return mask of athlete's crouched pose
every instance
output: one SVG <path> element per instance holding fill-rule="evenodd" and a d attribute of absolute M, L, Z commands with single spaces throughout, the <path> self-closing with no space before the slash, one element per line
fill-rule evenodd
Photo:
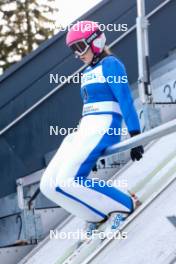
<path fill-rule="evenodd" d="M 83 109 L 83 114 L 78 131 L 66 137 L 45 171 L 41 180 L 40 189 L 45 196 L 71 213 L 89 222 L 100 222 L 107 218 L 108 214 L 113 211 L 121 211 L 129 213 L 133 211 L 133 201 L 131 197 L 117 188 L 108 185 L 100 186 L 99 183 L 87 178 L 91 170 L 94 166 L 97 160 L 106 148 L 116 143 L 120 142 L 120 135 L 108 132 L 121 127 L 123 117 L 130 135 L 134 136 L 140 133 L 140 127 L 138 117 L 134 106 L 124 66 L 115 56 L 108 53 L 105 44 L 106 40 L 105 35 L 99 28 L 97 23 L 89 21 L 82 21 L 73 26 L 68 33 L 66 40 L 67 44 L 82 61 L 87 64 L 87 68 L 83 72 L 81 84 L 81 93 L 84 104 Z M 138 160 L 142 157 L 143 151 L 143 147 L 139 146 L 131 150 L 131 156 L 132 160 Z"/>

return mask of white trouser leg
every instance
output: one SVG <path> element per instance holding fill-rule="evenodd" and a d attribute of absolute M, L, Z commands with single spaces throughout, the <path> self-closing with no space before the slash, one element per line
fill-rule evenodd
<path fill-rule="evenodd" d="M 114 196 L 110 197 L 111 190 L 107 188 L 103 189 L 98 188 L 88 188 L 78 183 L 75 183 L 75 177 L 79 175 L 80 176 L 87 177 L 93 164 L 101 154 L 101 149 L 103 149 L 106 144 L 112 144 L 113 139 L 105 138 L 100 131 L 100 128 L 107 129 L 111 126 L 113 120 L 111 115 L 97 115 L 84 117 L 81 122 L 80 129 L 73 135 L 67 136 L 59 149 L 47 168 L 42 178 L 40 188 L 44 195 L 73 214 L 88 221 L 101 221 L 110 212 L 116 210 L 131 211 L 125 205 L 118 201 L 118 193 L 114 192 Z"/>

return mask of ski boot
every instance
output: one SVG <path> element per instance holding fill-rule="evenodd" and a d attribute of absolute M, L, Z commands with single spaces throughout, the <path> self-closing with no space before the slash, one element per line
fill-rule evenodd
<path fill-rule="evenodd" d="M 86 229 L 85 227 L 86 231 L 86 234 L 89 239 L 92 235 L 94 231 L 98 230 L 101 226 L 102 225 L 108 220 L 108 217 L 106 217 L 106 218 L 99 222 L 87 222 L 86 225 Z"/>

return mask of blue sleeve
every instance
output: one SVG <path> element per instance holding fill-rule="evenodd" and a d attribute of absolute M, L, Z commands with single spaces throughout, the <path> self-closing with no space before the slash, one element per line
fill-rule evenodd
<path fill-rule="evenodd" d="M 106 81 L 108 76 L 112 76 L 110 80 L 112 81 L 108 81 L 108 85 L 109 85 L 115 98 L 116 98 L 119 103 L 122 114 L 129 132 L 138 131 L 140 131 L 140 126 L 138 116 L 135 108 L 133 102 L 133 100 L 128 82 L 126 71 L 124 65 L 116 58 L 112 56 L 110 56 L 103 60 L 103 72 L 106 79 Z M 120 77 L 121 81 L 118 81 Z"/>

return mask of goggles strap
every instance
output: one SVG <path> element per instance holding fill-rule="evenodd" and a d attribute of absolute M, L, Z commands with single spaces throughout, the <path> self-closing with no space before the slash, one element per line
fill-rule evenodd
<path fill-rule="evenodd" d="M 91 35 L 91 36 L 86 39 L 87 44 L 90 45 L 90 43 L 102 34 L 102 31 L 98 30 Z"/>

